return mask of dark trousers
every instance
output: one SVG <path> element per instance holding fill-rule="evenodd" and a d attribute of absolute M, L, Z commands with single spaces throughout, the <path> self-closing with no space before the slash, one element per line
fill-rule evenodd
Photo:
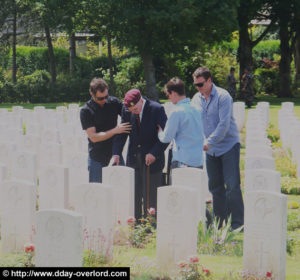
<path fill-rule="evenodd" d="M 221 224 L 228 219 L 229 215 L 231 215 L 231 225 L 234 230 L 244 224 L 244 205 L 240 185 L 240 171 L 239 167 L 240 149 L 240 144 L 238 143 L 233 146 L 233 148 L 221 156 L 217 157 L 206 154 L 206 161 L 209 189 L 213 197 L 213 208 L 215 217 L 220 219 Z"/>
<path fill-rule="evenodd" d="M 137 159 L 135 171 L 135 217 L 137 221 L 141 218 L 147 216 L 147 192 L 146 188 L 147 180 L 147 168 L 145 164 L 145 158 L 141 154 L 137 154 Z M 150 174 L 150 184 L 149 208 L 155 208 L 157 211 L 157 189 L 161 184 L 162 171 Z"/>

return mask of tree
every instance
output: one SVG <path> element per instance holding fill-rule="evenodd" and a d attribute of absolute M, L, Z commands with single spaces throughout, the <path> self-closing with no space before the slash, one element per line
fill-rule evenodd
<path fill-rule="evenodd" d="M 233 31 L 236 24 L 236 13 L 237 1 L 233 0 L 226 0 L 221 2 L 216 0 L 205 1 L 197 0 L 181 0 L 176 1 L 166 0 L 155 0 L 151 1 L 143 0 L 119 0 L 115 6 L 112 16 L 117 21 L 116 39 L 120 46 L 125 46 L 136 52 L 141 56 L 144 67 L 144 74 L 146 82 L 146 96 L 157 101 L 158 97 L 156 86 L 154 58 L 155 57 L 170 53 L 178 53 L 183 52 L 184 48 L 188 48 L 192 50 L 197 48 L 201 42 L 210 43 L 216 40 L 224 39 Z"/>
<path fill-rule="evenodd" d="M 34 17 L 34 19 L 38 25 L 38 27 L 42 26 L 44 30 L 48 49 L 50 71 L 52 84 L 56 84 L 56 66 L 51 34 L 51 29 L 55 31 L 61 23 L 62 19 L 65 14 L 63 10 L 61 5 L 61 1 L 57 0 L 23 0 L 22 2 L 25 7 L 27 7 L 29 14 L 25 15 L 28 17 Z"/>
<path fill-rule="evenodd" d="M 264 37 L 271 29 L 274 25 L 274 21 L 270 16 L 270 8 L 267 4 L 265 0 L 251 0 L 253 1 L 245 0 L 240 0 L 240 3 L 238 9 L 239 36 L 238 60 L 240 65 L 240 81 L 245 68 L 253 69 L 253 63 L 252 50 Z M 271 22 L 260 35 L 256 38 L 252 38 L 251 34 L 249 31 L 252 25 L 251 22 L 253 20 L 270 20 L 271 18 Z"/>
<path fill-rule="evenodd" d="M 273 15 L 277 20 L 279 28 L 280 46 L 280 52 L 281 56 L 279 66 L 279 88 L 278 97 L 292 97 L 291 76 L 291 66 L 292 56 L 293 50 L 297 44 L 295 44 L 297 37 L 297 32 L 299 32 L 300 21 L 299 18 L 299 0 L 277 0 L 272 2 L 272 11 Z"/>
<path fill-rule="evenodd" d="M 80 26 L 81 30 L 88 30 L 92 32 L 100 39 L 106 39 L 107 41 L 108 58 L 109 62 L 110 86 L 110 94 L 115 95 L 115 89 L 113 73 L 113 69 L 112 46 L 111 48 L 112 40 L 118 31 L 118 28 L 116 22 L 116 17 L 112 16 L 117 5 L 117 1 L 111 0 L 89 0 L 87 1 L 81 1 L 81 9 L 77 16 L 77 24 Z"/>

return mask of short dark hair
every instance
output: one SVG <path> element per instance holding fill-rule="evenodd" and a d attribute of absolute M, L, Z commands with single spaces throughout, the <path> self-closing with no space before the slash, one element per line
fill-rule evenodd
<path fill-rule="evenodd" d="M 107 88 L 108 90 L 108 84 L 101 78 L 93 78 L 90 83 L 90 88 L 89 86 L 90 94 L 91 92 L 94 96 L 97 92 L 97 91 L 104 92 Z"/>
<path fill-rule="evenodd" d="M 230 68 L 230 72 L 233 71 L 235 71 L 235 69 L 236 68 L 232 67 Z"/>
<path fill-rule="evenodd" d="M 212 76 L 210 71 L 206 66 L 202 66 L 202 67 L 197 68 L 193 74 L 193 77 L 196 78 L 202 77 L 206 80 L 208 80 L 208 78 L 211 78 L 212 80 Z"/>
<path fill-rule="evenodd" d="M 184 82 L 180 79 L 177 77 L 175 77 L 168 81 L 168 82 L 165 86 L 165 90 L 170 93 L 172 91 L 176 92 L 178 95 L 183 96 L 185 95 L 185 91 Z"/>

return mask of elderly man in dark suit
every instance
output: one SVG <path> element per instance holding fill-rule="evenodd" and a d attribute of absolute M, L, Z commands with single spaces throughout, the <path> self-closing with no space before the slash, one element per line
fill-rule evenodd
<path fill-rule="evenodd" d="M 164 129 L 167 118 L 163 107 L 158 103 L 142 97 L 140 91 L 136 89 L 132 89 L 126 93 L 124 100 L 124 105 L 122 111 L 122 123 L 128 122 L 132 125 L 132 129 L 129 135 L 129 144 L 126 165 L 135 169 L 135 217 L 137 220 L 147 215 L 147 207 L 152 207 L 156 209 L 157 201 L 157 187 L 161 186 L 162 171 L 164 164 L 164 151 L 169 144 L 164 144 L 159 141 L 157 134 L 158 125 Z M 118 165 L 121 154 L 127 138 L 128 134 L 121 134 L 116 137 L 113 147 L 113 163 Z M 146 184 L 145 180 L 149 180 L 150 190 L 149 197 L 147 197 Z M 149 200 L 149 205 L 146 204 Z"/>

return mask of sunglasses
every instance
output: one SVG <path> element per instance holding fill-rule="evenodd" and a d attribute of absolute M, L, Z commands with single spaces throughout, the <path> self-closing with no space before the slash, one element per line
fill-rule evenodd
<path fill-rule="evenodd" d="M 205 82 L 200 82 L 202 83 L 196 83 L 194 84 L 195 86 L 200 88 L 203 87 L 204 83 Z"/>
<path fill-rule="evenodd" d="M 99 100 L 97 101 L 102 101 L 108 98 L 108 95 L 107 95 L 103 97 L 95 97 L 95 99 Z"/>

